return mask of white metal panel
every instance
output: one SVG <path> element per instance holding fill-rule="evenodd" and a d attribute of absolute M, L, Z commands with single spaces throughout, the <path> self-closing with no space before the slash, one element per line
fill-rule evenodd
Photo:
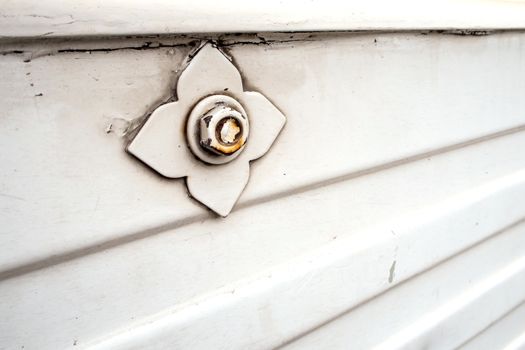
<path fill-rule="evenodd" d="M 288 117 L 288 124 L 268 155 L 254 164 L 251 179 L 237 207 L 250 205 L 342 179 L 351 178 L 460 147 L 524 125 L 525 102 L 521 92 L 525 90 L 525 67 L 521 60 L 525 37 L 519 34 L 508 33 L 482 37 L 404 34 L 322 36 L 319 40 L 269 45 L 234 45 L 229 50 L 243 73 L 244 84 L 252 90 L 264 92 Z M 2 154 L 3 167 L 0 176 L 5 195 L 0 206 L 14 213 L 6 217 L 1 265 L 6 273 L 47 265 L 51 254 L 57 261 L 116 244 L 213 216 L 194 202 L 187 200 L 183 182 L 159 178 L 122 151 L 126 141 L 109 131 L 141 117 L 170 95 L 184 56 L 192 47 L 187 45 L 164 48 L 90 51 L 54 53 L 48 44 L 25 49 L 37 56 L 28 63 L 25 54 L 7 54 L 0 64 L 5 76 L 1 83 L 3 94 L 0 146 L 11 151 Z M 499 174 L 496 168 L 485 174 L 490 178 Z M 322 147 L 316 147 L 315 139 L 322 139 Z M 145 68 L 136 70 L 138 63 Z"/>
<path fill-rule="evenodd" d="M 212 1 L 128 0 L 124 2 L 117 0 L 99 0 L 66 2 L 59 0 L 38 1 L 34 0 L 3 0 L 0 21 L 0 35 L 4 37 L 30 36 L 39 37 L 89 35 L 106 35 L 241 32 L 346 30 L 455 29 L 516 29 L 525 27 L 525 7 L 522 1 L 440 0 L 425 1 L 409 0 L 386 1 L 382 0 L 353 0 L 349 1 L 329 0 L 292 1 L 269 0 L 256 2 L 237 0 Z"/>
<path fill-rule="evenodd" d="M 285 347 L 289 349 L 317 349 L 321 348 L 340 349 L 355 349 L 384 348 L 388 349 L 415 348 L 451 349 L 456 347 L 474 335 L 518 303 L 524 300 L 522 277 L 518 271 L 523 267 L 525 227 L 522 222 L 467 250 L 395 287 L 390 291 L 362 304 L 331 321 Z M 497 343 L 477 342 L 473 349 L 498 349 Z M 522 330 L 524 326 L 523 319 L 518 316 L 506 326 Z M 502 331 L 492 335 L 497 339 L 503 337 Z"/>
<path fill-rule="evenodd" d="M 194 45 L 187 39 L 174 39 L 146 45 L 140 39 L 5 44 L 0 58 L 2 102 L 0 129 L 2 198 L 0 311 L 7 316 L 0 320 L 0 346 L 51 349 L 84 346 L 119 348 L 169 347 L 192 348 L 265 348 L 287 344 L 330 345 L 332 335 L 345 326 L 345 318 L 366 320 L 381 316 L 373 308 L 389 299 L 399 303 L 390 317 L 395 326 L 372 338 L 375 344 L 441 347 L 460 345 L 523 300 L 522 221 L 525 215 L 525 101 L 524 34 L 517 32 L 478 36 L 403 34 L 322 34 L 292 41 L 264 44 L 248 39 L 220 42 L 242 72 L 245 86 L 265 93 L 290 119 L 270 154 L 252 164 L 252 178 L 239 204 L 227 219 L 216 218 L 187 197 L 182 182 L 162 179 L 124 153 L 125 130 L 158 104 L 169 99 L 177 77 Z M 290 341 L 350 310 L 348 314 L 295 343 Z M 438 337 L 449 324 L 465 332 L 446 339 Z M 421 307 L 405 307 L 419 294 Z M 458 284 L 441 287 L 434 282 L 449 280 Z M 432 294 L 442 289 L 444 296 L 433 301 Z M 480 303 L 495 306 L 490 311 L 479 307 Z M 463 317 L 477 319 L 466 327 Z"/>
<path fill-rule="evenodd" d="M 107 342 L 101 344 L 101 348 L 141 348 L 145 346 L 162 348 L 172 344 L 177 347 L 190 348 L 271 348 L 302 334 L 322 323 L 386 290 L 393 285 L 394 280 L 389 278 L 394 261 L 396 284 L 425 270 L 493 234 L 504 226 L 499 221 L 515 220 L 510 212 L 504 211 L 512 202 L 516 204 L 521 215 L 523 204 L 518 198 L 525 198 L 524 174 L 520 173 L 440 204 L 423 212 L 416 213 L 418 220 L 412 215 L 388 222 L 383 226 L 354 234 L 344 238 L 342 222 L 339 231 L 332 225 L 332 233 L 343 236 L 320 248 L 286 263 L 261 272 L 250 279 L 231 284 L 159 314 L 117 335 L 112 335 Z M 502 275 L 510 279 L 513 284 L 522 287 L 524 263 L 521 258 Z M 476 231 L 471 230 L 481 218 L 490 218 L 491 223 L 486 222 Z M 478 236 L 466 236 L 461 233 L 478 231 Z M 516 298 L 523 297 L 523 290 L 516 289 Z M 217 345 L 217 337 L 229 340 Z M 499 217 L 490 213 L 501 210 Z M 290 210 L 286 213 L 297 217 Z M 450 243 L 454 238 L 455 244 Z"/>
<path fill-rule="evenodd" d="M 410 190 L 416 179 L 428 179 L 427 187 L 433 183 L 456 162 L 444 155 L 409 165 L 414 171 L 402 167 L 377 174 L 380 179 L 365 178 L 311 191 L 275 202 L 270 202 L 233 213 L 226 222 L 207 223 L 204 232 L 202 224 L 196 224 L 67 263 L 5 281 L 1 284 L 2 308 L 9 307 L 12 317 L 4 320 L 1 328 L 18 343 L 24 341 L 28 347 L 32 340 L 25 335 L 46 331 L 50 348 L 67 346 L 73 333 L 80 343 L 108 330 L 132 324 L 137 320 L 163 310 L 171 305 L 176 309 L 197 304 L 178 317 L 192 317 L 207 323 L 197 328 L 183 322 L 181 330 L 201 332 L 210 327 L 203 335 L 175 333 L 180 342 L 215 341 L 214 335 L 240 331 L 225 320 L 238 324 L 238 319 L 244 319 L 243 325 L 253 325 L 254 329 L 246 330 L 238 341 L 251 341 L 248 336 L 280 342 L 389 287 L 389 270 L 396 259 L 395 283 L 490 235 L 523 215 L 523 187 L 516 187 L 523 179 L 522 173 L 472 191 L 456 201 L 447 201 L 423 215 L 409 212 L 400 227 L 390 222 L 401 213 L 395 207 L 403 202 L 391 199 L 381 203 L 379 199 L 396 198 Z M 330 242 L 331 246 L 323 249 L 326 257 L 333 258 L 334 248 L 347 256 L 348 263 L 336 263 L 346 269 L 325 268 L 335 273 L 333 282 L 301 277 L 307 270 L 298 270 L 296 264 L 282 271 L 277 267 L 270 273 L 263 272 L 281 261 L 285 262 L 294 255 L 316 250 L 318 246 Z M 262 280 L 247 289 L 256 295 L 270 287 L 271 294 L 260 297 L 259 303 L 272 305 L 277 296 L 288 290 L 292 294 L 285 294 L 286 300 L 272 307 L 288 314 L 281 317 L 282 324 L 268 323 L 253 309 L 252 298 L 245 299 L 242 289 L 230 284 L 238 280 L 258 277 Z M 376 231 L 362 231 L 365 222 L 345 213 L 353 213 L 357 216 L 369 213 L 368 227 L 376 220 L 383 221 L 387 227 Z M 457 163 L 460 167 L 468 159 L 476 160 L 475 153 L 484 154 L 494 147 L 487 142 L 481 149 L 473 147 L 474 153 L 467 152 Z M 220 308 L 228 307 L 229 303 L 220 304 L 225 296 L 245 303 L 236 306 L 237 316 Z M 318 293 L 332 293 L 342 291 L 347 297 L 320 297 Z M 433 226 L 432 231 L 414 222 L 414 215 Z M 423 164 L 435 178 L 420 172 Z M 311 267 L 321 275 L 326 272 L 315 264 Z M 49 316 L 45 320 L 33 318 L 34 313 Z M 459 227 L 453 230 L 454 222 L 448 216 L 450 210 Z M 291 328 L 287 333 L 275 332 L 286 325 Z M 209 299 L 214 307 L 208 309 L 202 298 Z M 307 312 L 307 304 L 320 309 L 315 312 Z M 311 258 L 305 257 L 303 268 L 308 269 Z M 302 319 L 301 323 L 290 322 L 293 315 Z M 406 241 L 396 237 L 391 230 L 400 235 L 406 234 Z M 504 150 L 521 147 L 506 143 Z M 398 184 L 405 181 L 407 185 L 398 188 L 389 184 Z M 290 300 L 305 303 L 295 308 Z M 357 201 L 342 200 L 353 195 L 357 197 Z M 281 286 L 276 282 L 290 279 L 289 283 Z M 407 196 L 405 204 L 417 204 Z M 268 328 L 261 328 L 258 335 L 254 330 L 266 324 Z M 402 229 L 413 224 L 415 231 Z M 453 183 L 442 178 L 444 186 Z M 246 228 L 240 231 L 231 228 L 242 226 Z M 330 299 L 330 303 L 312 303 Z M 321 222 L 315 213 L 324 215 Z M 468 181 L 471 173 L 463 174 Z M 295 314 L 286 305 L 292 310 L 304 310 Z M 389 187 L 394 193 L 384 192 Z M 493 158 L 499 163 L 499 154 Z M 248 316 L 256 318 L 249 323 Z M 368 250 L 363 245 L 372 245 Z"/>

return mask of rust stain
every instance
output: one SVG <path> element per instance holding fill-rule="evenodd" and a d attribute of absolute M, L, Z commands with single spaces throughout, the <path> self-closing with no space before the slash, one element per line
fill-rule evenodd
<path fill-rule="evenodd" d="M 219 155 L 230 155 L 236 152 L 246 144 L 246 136 L 244 132 L 242 124 L 234 117 L 225 117 L 216 124 L 214 138 L 208 138 L 206 142 L 200 142 L 208 150 Z"/>
<path fill-rule="evenodd" d="M 243 136 L 238 142 L 230 146 L 221 144 L 217 142 L 210 146 L 212 147 L 217 151 L 225 155 L 228 155 L 233 153 L 239 150 L 245 144 L 246 140 Z"/>

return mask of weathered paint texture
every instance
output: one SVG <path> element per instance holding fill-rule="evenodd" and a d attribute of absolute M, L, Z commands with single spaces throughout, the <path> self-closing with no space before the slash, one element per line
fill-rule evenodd
<path fill-rule="evenodd" d="M 295 33 L 161 37 L 5 40 L 0 43 L 0 150 L 0 314 L 0 347 L 36 349 L 98 348 L 259 349 L 273 348 L 320 349 L 372 348 L 491 349 L 523 344 L 523 303 L 525 299 L 525 151 L 525 69 L 525 36 L 522 31 L 449 32 Z M 245 90 L 263 92 L 287 118 L 287 124 L 266 155 L 252 164 L 251 178 L 233 212 L 224 220 L 189 198 L 184 181 L 161 177 L 123 150 L 156 110 L 179 99 L 178 80 L 200 46 L 210 38 L 238 67 Z M 22 20 L 19 30 L 4 35 L 39 34 L 50 23 L 73 21 L 67 17 L 2 17 L 1 24 Z M 57 26 L 56 34 L 82 34 L 90 21 Z M 112 14 L 102 31 L 119 27 Z"/>

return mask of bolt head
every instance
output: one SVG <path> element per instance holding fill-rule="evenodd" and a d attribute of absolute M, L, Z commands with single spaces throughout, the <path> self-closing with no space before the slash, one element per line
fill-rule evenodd
<path fill-rule="evenodd" d="M 237 157 L 242 151 L 248 139 L 249 131 L 249 121 L 245 111 L 240 103 L 236 100 L 229 96 L 221 95 L 213 95 L 205 98 L 195 105 L 188 119 L 187 130 L 188 142 L 191 150 L 198 158 L 209 164 L 223 164 L 231 161 Z"/>
<path fill-rule="evenodd" d="M 247 118 L 238 111 L 226 105 L 218 105 L 201 117 L 200 124 L 200 144 L 205 150 L 220 156 L 229 156 L 239 151 L 243 147 L 247 140 L 248 125 Z"/>

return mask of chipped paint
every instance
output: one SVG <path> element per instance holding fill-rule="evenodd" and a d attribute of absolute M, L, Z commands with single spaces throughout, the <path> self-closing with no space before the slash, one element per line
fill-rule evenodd
<path fill-rule="evenodd" d="M 390 284 L 393 283 L 395 276 L 395 274 L 396 260 L 394 260 L 389 270 L 389 274 L 388 281 Z"/>

